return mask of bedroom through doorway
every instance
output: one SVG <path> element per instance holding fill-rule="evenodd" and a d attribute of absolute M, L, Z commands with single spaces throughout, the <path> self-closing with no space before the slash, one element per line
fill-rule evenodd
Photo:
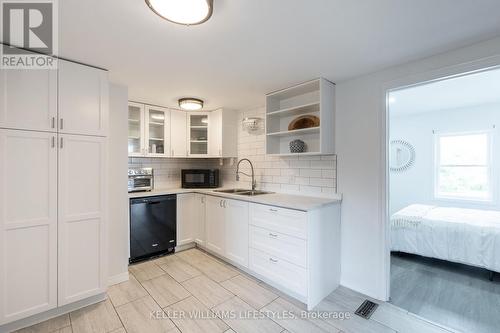
<path fill-rule="evenodd" d="M 495 68 L 388 91 L 387 95 L 389 144 L 388 153 L 390 240 L 391 257 L 390 276 L 390 303 L 435 323 L 463 332 L 489 333 L 497 332 L 500 325 L 500 147 L 500 68 Z"/>

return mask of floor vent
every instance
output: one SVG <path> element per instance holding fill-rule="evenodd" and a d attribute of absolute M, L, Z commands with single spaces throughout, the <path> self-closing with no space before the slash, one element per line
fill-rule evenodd
<path fill-rule="evenodd" d="M 365 300 L 360 307 L 356 310 L 355 314 L 363 318 L 368 319 L 370 318 L 373 313 L 374 313 L 378 306 L 379 305 L 375 303 L 368 300 Z"/>

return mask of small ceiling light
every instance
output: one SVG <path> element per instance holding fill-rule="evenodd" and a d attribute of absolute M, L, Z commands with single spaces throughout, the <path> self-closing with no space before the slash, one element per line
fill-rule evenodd
<path fill-rule="evenodd" d="M 204 102 L 202 100 L 194 98 L 181 98 L 183 99 L 179 99 L 178 104 L 179 102 L 179 107 L 184 110 L 194 111 L 197 110 L 201 110 L 203 107 Z"/>
<path fill-rule="evenodd" d="M 184 25 L 197 25 L 206 22 L 211 17 L 213 10 L 213 0 L 144 0 L 151 10 L 161 17 L 171 22 Z"/>

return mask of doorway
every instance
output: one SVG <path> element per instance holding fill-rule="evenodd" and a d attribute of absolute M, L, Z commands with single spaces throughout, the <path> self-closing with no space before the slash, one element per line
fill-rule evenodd
<path fill-rule="evenodd" d="M 388 193 L 387 234 L 390 257 L 390 303 L 428 320 L 460 331 L 483 333 L 497 332 L 500 325 L 498 310 L 500 306 L 500 133 L 500 67 L 465 74 L 388 90 L 387 95 L 387 165 Z"/>

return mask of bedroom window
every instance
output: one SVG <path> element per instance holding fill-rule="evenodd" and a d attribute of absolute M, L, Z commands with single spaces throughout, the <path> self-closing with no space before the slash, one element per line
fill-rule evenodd
<path fill-rule="evenodd" d="M 437 167 L 436 174 L 436 197 L 442 199 L 456 199 L 478 201 L 492 201 L 491 162 L 491 134 L 487 131 L 483 132 L 451 134 L 439 134 L 436 138 Z"/>

